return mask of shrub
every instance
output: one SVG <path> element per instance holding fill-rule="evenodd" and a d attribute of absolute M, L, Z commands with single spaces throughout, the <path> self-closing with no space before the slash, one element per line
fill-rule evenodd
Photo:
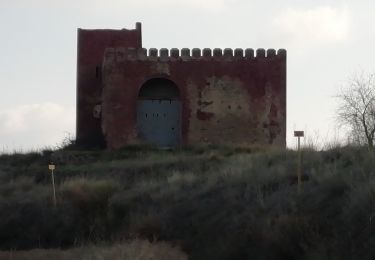
<path fill-rule="evenodd" d="M 79 237 L 84 241 L 96 241 L 108 238 L 110 234 L 110 223 L 108 207 L 109 205 L 109 201 L 112 196 L 119 188 L 118 184 L 109 180 L 92 180 L 80 178 L 81 179 L 72 179 L 65 182 L 60 186 L 61 199 L 64 203 L 71 204 L 76 211 L 79 221 L 76 225 L 80 226 L 81 228 Z"/>

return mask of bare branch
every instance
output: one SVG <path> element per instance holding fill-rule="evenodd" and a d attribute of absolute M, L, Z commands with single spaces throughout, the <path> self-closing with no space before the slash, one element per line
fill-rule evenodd
<path fill-rule="evenodd" d="M 341 87 L 339 94 L 335 97 L 338 99 L 338 105 L 336 115 L 336 119 L 340 126 L 346 126 L 350 130 L 350 134 L 360 143 L 366 143 L 372 150 L 375 133 L 375 74 L 367 74 L 363 72 L 362 73 L 358 73 L 352 76 L 345 85 Z"/>

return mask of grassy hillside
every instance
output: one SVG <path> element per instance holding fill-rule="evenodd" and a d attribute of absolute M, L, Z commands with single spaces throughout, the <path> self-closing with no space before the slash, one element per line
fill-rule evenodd
<path fill-rule="evenodd" d="M 130 147 L 114 152 L 61 150 L 54 152 L 0 155 L 0 246 L 2 250 L 26 250 L 36 248 L 58 248 L 65 249 L 96 244 L 113 245 L 121 241 L 148 240 L 154 243 L 167 242 L 171 248 L 180 247 L 192 260 L 229 259 L 375 259 L 375 157 L 366 150 L 352 147 L 339 148 L 321 152 L 304 151 L 303 164 L 304 181 L 302 193 L 297 194 L 296 179 L 297 155 L 295 151 L 269 150 L 257 148 L 195 147 L 172 151 L 161 151 L 146 147 Z M 51 182 L 47 166 L 50 159 L 56 163 L 57 207 L 53 208 Z"/>

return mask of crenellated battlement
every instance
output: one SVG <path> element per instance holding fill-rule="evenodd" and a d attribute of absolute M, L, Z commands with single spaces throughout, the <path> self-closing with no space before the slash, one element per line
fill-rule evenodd
<path fill-rule="evenodd" d="M 115 30 L 111 29 L 77 29 L 77 144 L 86 147 L 104 147 L 115 149 L 128 145 L 156 145 L 162 147 L 179 147 L 185 145 L 266 145 L 286 146 L 286 115 L 287 53 L 286 49 L 216 48 L 155 48 L 145 49 L 142 45 L 142 24 L 137 22 L 135 28 Z"/>
<path fill-rule="evenodd" d="M 206 60 L 215 61 L 231 61 L 274 58 L 286 58 L 287 54 L 286 49 L 280 49 L 277 51 L 274 49 L 259 49 L 255 50 L 250 48 L 246 49 L 237 48 L 235 49 L 227 48 L 223 49 L 217 48 L 213 49 L 207 48 L 202 49 L 196 48 L 191 49 L 183 48 L 180 50 L 176 48 L 169 49 L 163 48 L 159 49 L 153 48 L 148 49 L 142 48 L 137 49 L 135 48 L 108 48 L 105 50 L 104 61 L 105 63 L 110 62 L 139 61 L 159 61 L 161 62 L 182 60 L 183 61 Z"/>

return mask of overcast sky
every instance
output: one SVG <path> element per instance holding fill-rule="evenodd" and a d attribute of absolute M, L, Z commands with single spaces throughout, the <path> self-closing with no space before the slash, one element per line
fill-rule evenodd
<path fill-rule="evenodd" d="M 55 145 L 61 142 L 65 135 L 75 135 L 76 42 L 77 28 L 88 28 L 135 29 L 135 22 L 143 22 L 143 47 L 194 48 L 286 48 L 288 52 L 287 115 L 288 145 L 293 146 L 293 129 L 304 129 L 308 136 L 325 140 L 333 139 L 338 130 L 334 122 L 335 102 L 334 96 L 339 86 L 354 72 L 360 70 L 375 71 L 375 17 L 375 1 L 365 0 L 350 1 L 338 0 L 285 0 L 281 1 L 257 0 L 99 0 L 0 0 L 0 27 L 1 31 L 0 50 L 0 151 L 26 150 Z"/>

